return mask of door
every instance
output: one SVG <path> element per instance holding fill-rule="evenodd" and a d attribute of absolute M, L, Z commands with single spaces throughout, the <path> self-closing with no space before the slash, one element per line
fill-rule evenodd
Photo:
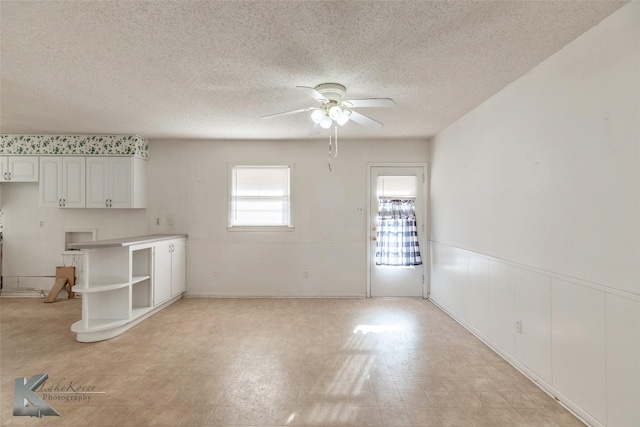
<path fill-rule="evenodd" d="M 10 181 L 21 182 L 38 182 L 39 172 L 38 174 L 39 166 L 38 156 L 8 156 L 8 170 Z"/>
<path fill-rule="evenodd" d="M 8 173 L 7 175 L 8 169 L 8 157 L 6 156 L 0 156 L 0 182 L 5 182 L 9 180 Z"/>
<path fill-rule="evenodd" d="M 155 306 L 167 300 L 171 297 L 171 264 L 172 264 L 170 248 L 170 241 L 162 241 L 156 243 L 154 250 L 153 290 L 153 302 Z"/>
<path fill-rule="evenodd" d="M 103 208 L 108 207 L 108 178 L 108 158 L 104 157 L 86 157 L 86 208 Z"/>
<path fill-rule="evenodd" d="M 63 207 L 70 208 L 85 208 L 85 157 L 64 157 L 62 165 L 63 169 L 62 177 L 63 197 L 64 198 Z"/>
<path fill-rule="evenodd" d="M 132 167 L 133 157 L 113 157 L 109 159 L 109 207 L 118 208 L 131 208 L 132 174 Z"/>
<path fill-rule="evenodd" d="M 178 239 L 170 241 L 172 245 L 171 254 L 172 258 L 171 263 L 172 268 L 171 277 L 171 290 L 172 288 L 171 297 L 185 292 L 186 288 L 186 272 L 185 268 L 186 254 L 186 247 L 184 239 Z"/>
<path fill-rule="evenodd" d="M 62 207 L 62 158 L 51 156 L 40 157 L 40 181 L 39 185 L 40 199 L 40 207 Z"/>
<path fill-rule="evenodd" d="M 417 166 L 370 166 L 369 240 L 370 295 L 374 297 L 426 297 L 424 282 L 426 274 L 426 263 L 425 228 L 426 217 L 425 188 L 426 164 Z"/>

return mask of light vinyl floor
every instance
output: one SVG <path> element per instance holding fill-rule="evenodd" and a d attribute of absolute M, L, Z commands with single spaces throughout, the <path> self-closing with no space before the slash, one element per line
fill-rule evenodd
<path fill-rule="evenodd" d="M 0 421 L 3 426 L 25 425 L 128 426 L 321 426 L 582 426 L 571 414 L 429 301 L 420 299 L 182 299 L 116 338 L 96 343 L 78 343 L 69 327 L 82 316 L 80 299 L 44 304 L 42 299 L 22 299 L 0 298 Z M 41 373 L 49 374 L 44 387 L 53 389 L 45 399 L 61 416 L 40 418 L 13 416 L 14 378 L 29 377 Z M 92 389 L 92 394 L 56 392 L 54 386 Z M 63 401 L 68 397 L 84 400 Z"/>

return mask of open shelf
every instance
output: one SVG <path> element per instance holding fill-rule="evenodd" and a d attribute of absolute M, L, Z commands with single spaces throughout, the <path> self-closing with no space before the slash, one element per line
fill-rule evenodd
<path fill-rule="evenodd" d="M 147 313 L 153 310 L 153 307 L 134 307 L 132 310 L 132 318 L 136 318 L 142 316 Z"/>
<path fill-rule="evenodd" d="M 121 326 L 127 323 L 130 320 L 128 319 L 90 319 L 86 328 L 83 325 L 83 320 L 78 321 L 72 324 L 71 328 L 72 332 L 80 333 L 85 332 L 97 332 Z"/>
<path fill-rule="evenodd" d="M 149 277 L 151 276 L 147 275 L 145 276 L 135 276 L 132 278 L 131 285 L 142 282 L 151 278 Z"/>
<path fill-rule="evenodd" d="M 152 305 L 152 296 L 151 281 L 149 277 L 136 281 L 132 286 L 131 293 L 131 297 L 132 317 L 135 317 L 134 311 L 141 308 L 150 308 Z"/>
<path fill-rule="evenodd" d="M 82 319 L 72 325 L 71 330 L 76 333 L 79 342 L 95 342 L 115 337 L 163 308 L 179 299 L 184 291 L 184 279 L 183 275 L 173 273 L 173 263 L 177 273 L 184 272 L 185 235 L 161 235 L 138 240 L 126 239 L 116 239 L 86 243 L 83 254 L 85 263 L 82 283 L 74 287 L 74 291 L 83 296 Z M 163 300 L 154 301 L 160 281 L 163 286 Z M 182 287 L 172 288 L 173 275 L 179 278 Z M 173 255 L 177 247 L 181 256 Z"/>
<path fill-rule="evenodd" d="M 90 287 L 82 287 L 74 286 L 73 291 L 76 293 L 88 293 L 103 292 L 120 289 L 129 286 L 129 282 L 123 282 L 119 283 L 92 283 Z"/>

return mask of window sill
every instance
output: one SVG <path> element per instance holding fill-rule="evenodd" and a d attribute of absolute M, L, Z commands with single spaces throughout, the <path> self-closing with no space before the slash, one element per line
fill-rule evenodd
<path fill-rule="evenodd" d="M 235 232 L 289 232 L 294 231 L 294 226 L 228 226 L 226 231 Z"/>

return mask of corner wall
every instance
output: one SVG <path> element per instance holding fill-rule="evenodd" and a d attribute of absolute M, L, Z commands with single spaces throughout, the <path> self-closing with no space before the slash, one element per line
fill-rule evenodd
<path fill-rule="evenodd" d="M 430 298 L 593 425 L 640 426 L 640 213 L 640 4 L 631 2 L 438 135 L 431 141 L 432 270 Z M 516 332 L 516 321 L 521 322 L 521 332 Z"/>

